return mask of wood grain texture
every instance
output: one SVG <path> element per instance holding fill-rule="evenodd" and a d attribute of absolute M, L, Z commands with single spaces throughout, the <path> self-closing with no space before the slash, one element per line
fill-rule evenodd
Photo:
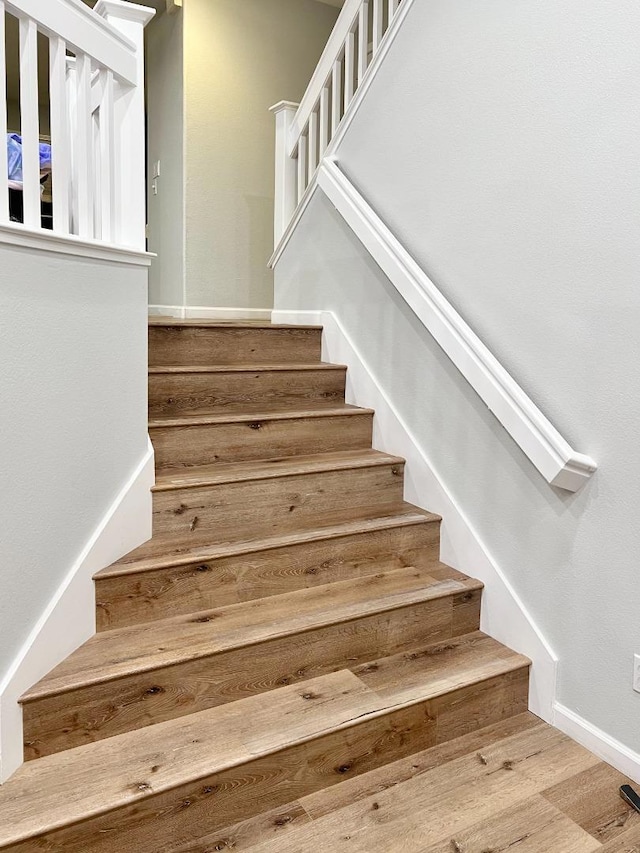
<path fill-rule="evenodd" d="M 333 407 L 344 403 L 346 368 L 339 365 L 268 365 L 243 368 L 183 368 L 179 370 L 167 368 L 149 368 L 149 416 L 177 416 L 226 411 L 259 413 L 267 407 L 286 408 L 306 408 L 324 405 Z"/>
<path fill-rule="evenodd" d="M 320 361 L 321 340 L 322 330 L 314 327 L 276 327 L 265 324 L 248 324 L 240 325 L 184 321 L 176 323 L 169 321 L 156 322 L 152 320 L 149 327 L 149 364 L 153 366 L 163 365 L 289 363 L 312 363 Z"/>
<path fill-rule="evenodd" d="M 149 431 L 154 448 L 156 468 L 169 470 L 208 464 L 286 457 L 313 453 L 371 449 L 373 418 L 373 412 L 347 407 L 337 409 L 329 408 L 314 412 L 266 413 L 251 415 L 215 417 L 205 416 L 166 421 L 151 421 Z"/>
<path fill-rule="evenodd" d="M 394 516 L 350 522 L 330 528 L 275 537 L 269 540 L 242 543 L 234 548 L 204 549 L 187 556 L 142 560 L 114 567 L 96 575 L 97 626 L 99 631 L 112 629 L 286 593 L 292 591 L 365 576 L 408 566 L 423 568 L 438 566 L 439 536 L 439 520 L 434 516 L 405 513 Z M 456 576 L 451 569 L 448 577 Z"/>
<path fill-rule="evenodd" d="M 144 629 L 102 633 L 75 653 L 24 697 L 25 756 L 35 758 L 218 705 L 343 667 L 347 661 L 354 664 L 430 642 L 452 637 L 453 594 L 462 584 L 458 581 L 430 583 L 425 571 L 406 569 L 354 581 L 331 584 L 321 590 L 306 590 L 180 619 L 151 623 Z M 421 696 L 431 694 L 423 679 Z M 514 656 L 510 666 L 519 665 Z"/>

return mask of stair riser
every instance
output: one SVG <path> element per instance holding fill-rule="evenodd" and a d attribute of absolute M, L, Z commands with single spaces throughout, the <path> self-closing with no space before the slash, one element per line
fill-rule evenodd
<path fill-rule="evenodd" d="M 464 594 L 449 596 L 300 633 L 174 665 L 30 702 L 24 708 L 25 758 L 31 759 L 223 704 L 360 663 L 433 642 L 439 642 L 460 634 L 461 623 L 467 621 L 464 609 L 457 606 Z"/>
<path fill-rule="evenodd" d="M 257 407 L 287 407 L 304 408 L 316 405 L 336 405 L 344 402 L 346 375 L 346 369 L 320 369 L 316 370 L 270 370 L 246 372 L 186 373 L 149 373 L 149 411 L 151 417 L 158 415 L 180 415 L 220 413 L 230 408 L 238 409 L 239 405 Z"/>
<path fill-rule="evenodd" d="M 171 567 L 124 576 L 96 580 L 97 622 L 99 631 L 122 627 L 228 605 L 363 576 L 406 566 L 426 567 L 438 560 L 440 522 L 431 522 L 364 533 L 341 538 L 305 543 L 264 551 Z"/>
<path fill-rule="evenodd" d="M 286 533 L 303 527 L 343 522 L 346 518 L 362 518 L 394 512 L 403 506 L 403 464 L 396 463 L 351 469 L 221 484 L 209 486 L 155 492 L 153 498 L 153 538 L 144 549 L 149 554 L 166 553 L 167 543 L 178 542 L 191 546 L 249 539 L 261 536 Z"/>
<path fill-rule="evenodd" d="M 150 428 L 150 436 L 154 447 L 156 467 L 161 470 L 209 464 L 216 462 L 225 463 L 312 454 L 316 453 L 367 449 L 371 447 L 373 415 L 364 413 L 355 415 L 316 418 L 252 421 L 240 423 L 214 424 L 191 426 Z"/>
<path fill-rule="evenodd" d="M 528 673 L 522 669 L 408 708 L 396 709 L 374 719 L 361 721 L 339 731 L 331 731 L 318 738 L 173 790 L 142 798 L 132 805 L 89 820 L 80 825 L 64 828 L 40 838 L 5 848 L 8 853 L 38 853 L 43 849 L 68 853 L 122 853 L 125 849 L 142 853 L 170 853 L 177 841 L 185 843 L 257 814 L 282 805 L 455 737 L 521 713 L 527 709 Z M 131 779 L 131 786 L 153 785 L 152 771 L 147 779 Z"/>
<path fill-rule="evenodd" d="M 320 360 L 321 350 L 321 329 L 274 329 L 183 327 L 153 327 L 149 328 L 149 364 L 153 366 L 174 365 L 263 364 L 292 363 L 313 363 Z"/>

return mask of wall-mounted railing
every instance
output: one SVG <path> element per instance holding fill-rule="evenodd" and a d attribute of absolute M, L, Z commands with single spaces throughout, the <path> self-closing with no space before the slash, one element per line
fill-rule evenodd
<path fill-rule="evenodd" d="M 42 229 L 41 204 L 40 113 L 43 99 L 39 81 L 42 77 L 38 42 L 40 34 L 48 40 L 48 76 L 51 156 L 53 232 L 54 236 L 145 250 L 145 146 L 143 29 L 156 11 L 121 0 L 99 0 L 93 11 L 81 0 L 0 0 L 0 103 L 7 94 L 5 28 L 8 14 L 19 20 L 19 89 L 22 159 L 22 222 L 11 219 L 7 157 L 0 157 L 0 225 L 4 231 L 53 233 Z M 0 109 L 0 140 L 7 139 L 7 110 Z"/>
<path fill-rule="evenodd" d="M 276 115 L 277 176 L 275 238 L 276 244 L 280 240 L 298 205 L 302 200 L 324 155 L 330 148 L 339 128 L 380 49 L 386 34 L 391 27 L 403 4 L 409 5 L 408 0 L 346 0 L 313 76 L 300 104 L 282 102 L 271 108 Z"/>

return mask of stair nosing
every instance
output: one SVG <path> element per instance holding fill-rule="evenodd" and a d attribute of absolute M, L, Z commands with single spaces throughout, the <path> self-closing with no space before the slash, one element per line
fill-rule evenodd
<path fill-rule="evenodd" d="M 0 850 L 66 827 L 74 826 L 126 806 L 181 787 L 269 756 L 278 754 L 294 747 L 311 743 L 330 733 L 338 733 L 360 724 L 432 700 L 447 693 L 433 695 L 426 689 L 423 694 L 395 703 L 386 699 L 365 684 L 366 689 L 380 700 L 381 707 L 371 710 L 336 725 L 323 728 L 311 733 L 292 737 L 289 742 L 256 750 L 250 757 L 240 757 L 230 760 L 222 760 L 219 765 L 193 775 L 185 773 L 182 778 L 160 784 L 149 792 L 145 791 L 135 798 L 131 794 L 126 799 L 122 793 L 119 800 L 101 808 L 87 809 L 86 813 L 68 822 L 53 823 L 45 829 L 25 833 L 0 843 Z M 517 652 L 512 652 L 514 659 L 510 661 L 506 660 L 503 675 L 530 667 L 532 661 Z M 307 683 L 312 684 L 327 676 L 318 677 L 256 695 L 267 698 L 278 690 L 299 689 Z M 173 724 L 185 718 L 181 717 L 155 724 L 147 728 L 163 727 L 157 736 L 162 739 L 162 733 Z M 464 686 L 472 686 L 499 676 L 493 675 L 469 680 Z M 208 715 L 229 706 L 223 705 L 197 712 L 193 715 Z M 86 744 L 66 752 L 84 751 L 89 752 L 96 744 Z M 133 731 L 114 736 L 110 740 L 132 737 Z M 37 761 L 58 758 L 66 753 L 56 753 Z M 332 673 L 352 671 L 347 668 Z M 455 687 L 450 693 L 465 688 Z M 242 699 L 235 702 L 248 701 Z"/>
<path fill-rule="evenodd" d="M 221 548 L 217 554 L 210 550 L 182 556 L 176 555 L 152 566 L 138 568 L 136 562 L 149 562 L 155 559 L 161 561 L 162 557 L 143 557 L 136 561 L 115 563 L 95 573 L 93 579 L 100 579 L 116 577 L 188 565 L 194 562 L 203 562 L 268 551 L 297 545 L 343 538 L 362 533 L 442 522 L 440 516 L 425 511 L 424 514 L 413 512 L 398 513 L 398 515 L 383 516 L 373 519 L 357 519 L 347 524 L 361 524 L 361 530 L 351 531 L 344 530 L 345 525 L 335 525 L 324 528 L 313 528 L 261 539 L 229 543 Z M 380 524 L 365 526 L 369 521 L 380 521 Z"/>
<path fill-rule="evenodd" d="M 324 326 L 315 324 L 273 324 L 267 321 L 247 321 L 237 320 L 219 321 L 202 319 L 158 318 L 148 317 L 148 326 L 153 328 L 174 327 L 192 328 L 196 327 L 222 329 L 258 329 L 281 330 L 307 330 L 322 331 Z"/>
<path fill-rule="evenodd" d="M 152 488 L 153 493 L 192 489 L 236 483 L 258 481 L 291 477 L 301 477 L 316 474 L 398 465 L 405 465 L 406 459 L 370 449 L 364 449 L 360 451 L 337 451 L 345 454 L 343 460 L 333 460 L 329 466 L 321 464 L 321 459 L 331 454 L 318 454 L 313 456 L 317 463 L 306 470 L 288 470 L 284 468 L 252 472 L 248 466 L 254 465 L 257 469 L 261 460 L 245 462 L 219 464 L 220 471 L 214 476 L 212 472 L 193 482 L 157 482 Z M 295 464 L 308 456 L 277 457 L 272 462 Z M 242 471 L 234 475 L 229 474 L 225 477 L 225 469 L 234 466 L 247 465 L 246 472 Z M 193 473 L 201 466 L 195 466 L 189 470 Z M 349 455 L 356 458 L 348 459 Z"/>
<path fill-rule="evenodd" d="M 325 372 L 346 372 L 346 365 L 321 362 L 311 363 L 245 364 L 241 363 L 206 365 L 153 365 L 148 367 L 148 375 L 175 374 L 237 373 L 272 372 L 310 372 L 314 371 Z"/>
<path fill-rule="evenodd" d="M 36 685 L 21 696 L 18 702 L 23 706 L 43 699 L 66 694 L 76 690 L 112 682 L 135 675 L 147 673 L 188 662 L 248 648 L 287 637 L 306 634 L 324 628 L 357 621 L 368 617 L 396 611 L 470 591 L 483 590 L 484 584 L 473 577 L 462 581 L 447 579 L 414 591 L 415 598 L 411 601 L 393 602 L 391 598 L 403 593 L 388 594 L 386 598 L 375 599 L 375 604 L 360 602 L 361 612 L 342 616 L 329 613 L 326 617 L 314 624 L 302 627 L 293 625 L 282 627 L 282 620 L 273 632 L 258 637 L 245 640 L 241 638 L 225 646 L 221 645 L 214 650 L 204 650 L 159 664 L 137 665 L 128 672 L 104 676 L 96 675 L 76 684 L 35 692 Z M 130 632 L 134 625 L 102 632 L 97 635 L 103 639 L 118 633 Z M 217 609 L 223 611 L 228 609 L 245 607 L 253 602 L 242 602 Z M 147 628 L 151 624 L 171 623 L 175 619 L 184 620 L 184 615 L 146 624 Z M 204 616 L 214 610 L 191 612 L 190 617 Z M 318 586 L 313 589 L 318 592 L 324 587 L 333 586 L 337 583 L 351 583 L 351 580 Z M 284 596 L 295 596 L 296 592 L 308 592 L 304 589 L 285 593 Z M 282 596 L 273 596 L 270 600 L 277 599 Z M 410 565 L 406 570 L 416 569 Z"/>
<path fill-rule="evenodd" d="M 305 409 L 277 410 L 258 412 L 216 414 L 212 413 L 180 417 L 173 417 L 163 420 L 155 418 L 149 419 L 148 426 L 149 430 L 177 427 L 192 427 L 236 423 L 250 423 L 264 421 L 271 421 L 324 418 L 333 417 L 345 417 L 370 416 L 375 414 L 373 409 L 344 406 L 346 407 Z"/>

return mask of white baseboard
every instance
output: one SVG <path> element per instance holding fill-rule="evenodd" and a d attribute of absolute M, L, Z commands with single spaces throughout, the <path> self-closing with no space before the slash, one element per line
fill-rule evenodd
<path fill-rule="evenodd" d="M 20 696 L 94 634 L 96 630 L 93 574 L 114 562 L 150 538 L 152 527 L 152 503 L 151 488 L 155 481 L 153 446 L 149 440 L 147 449 L 136 469 L 101 521 L 30 634 L 0 685 L 0 783 L 6 781 L 23 763 L 22 709 L 18 702 Z"/>
<path fill-rule="evenodd" d="M 552 722 L 556 688 L 557 658 L 535 624 L 532 618 L 459 506 L 449 493 L 415 438 L 375 378 L 334 313 L 325 311 L 294 311 L 274 310 L 272 317 L 274 323 L 323 325 L 323 360 L 347 365 L 347 402 L 374 409 L 374 448 L 403 456 L 407 460 L 405 480 L 406 500 L 443 516 L 441 559 L 448 564 L 482 581 L 486 585 L 482 613 L 482 629 L 499 641 L 530 658 L 533 662 L 530 686 L 530 710 L 548 722 Z"/>
<path fill-rule="evenodd" d="M 637 783 L 640 783 L 640 754 L 632 750 L 557 701 L 554 705 L 554 725 L 560 730 Z"/>
<path fill-rule="evenodd" d="M 259 320 L 270 321 L 272 312 L 270 308 L 255 309 L 247 308 L 193 306 L 149 305 L 149 316 L 167 316 L 179 319 L 208 319 L 224 321 L 245 320 Z"/>

